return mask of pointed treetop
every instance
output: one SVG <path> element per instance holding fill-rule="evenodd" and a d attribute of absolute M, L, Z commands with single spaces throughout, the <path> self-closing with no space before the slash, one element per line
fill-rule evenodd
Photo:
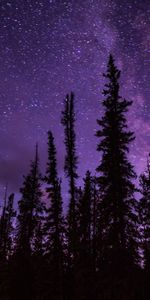
<path fill-rule="evenodd" d="M 113 64 L 115 61 L 115 59 L 114 59 L 112 54 L 110 52 L 109 59 L 109 64 Z"/>
<path fill-rule="evenodd" d="M 53 135 L 51 130 L 48 130 L 47 135 L 48 133 L 48 137 L 53 138 Z"/>
<path fill-rule="evenodd" d="M 111 53 L 108 60 L 107 69 L 106 75 L 104 72 L 103 75 L 103 76 L 110 79 L 114 79 L 115 81 L 119 79 L 120 77 L 120 75 L 121 71 L 117 69 L 116 65 L 115 64 L 115 59 L 114 59 L 112 54 Z"/>

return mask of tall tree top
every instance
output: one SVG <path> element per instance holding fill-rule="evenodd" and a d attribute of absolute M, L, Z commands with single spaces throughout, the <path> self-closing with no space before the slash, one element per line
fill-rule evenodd
<path fill-rule="evenodd" d="M 57 177 L 57 168 L 56 153 L 56 149 L 54 141 L 54 137 L 51 131 L 48 131 L 48 159 L 46 173 L 46 178 L 45 178 L 48 184 L 53 184 L 55 180 L 56 182 L 58 178 Z"/>
<path fill-rule="evenodd" d="M 104 96 L 106 96 L 103 101 L 102 104 L 105 110 L 104 116 L 96 122 L 100 125 L 101 129 L 97 131 L 96 135 L 101 138 L 105 137 L 99 144 L 97 148 L 98 151 L 102 151 L 106 150 L 113 148 L 117 156 L 117 149 L 123 152 L 122 154 L 129 151 L 129 143 L 135 139 L 133 132 L 127 130 L 127 120 L 125 114 L 128 110 L 129 106 L 131 106 L 132 102 L 122 98 L 119 94 L 119 84 L 120 72 L 115 65 L 114 58 L 110 55 L 107 67 L 107 73 L 102 75 L 108 79 L 108 80 L 103 91 Z M 120 147 L 116 148 L 117 144 Z M 109 141 L 109 146 L 108 144 Z"/>
<path fill-rule="evenodd" d="M 76 143 L 75 124 L 75 120 L 74 101 L 74 95 L 72 91 L 69 96 L 69 94 L 66 95 L 66 98 L 64 102 L 64 109 L 62 112 L 62 117 L 61 122 L 64 127 L 65 136 L 65 140 L 64 140 L 66 148 L 65 166 L 64 166 L 66 174 L 67 178 L 68 177 L 72 176 L 74 179 L 78 178 L 77 172 L 77 161 L 76 150 L 76 146 L 75 141 Z"/>

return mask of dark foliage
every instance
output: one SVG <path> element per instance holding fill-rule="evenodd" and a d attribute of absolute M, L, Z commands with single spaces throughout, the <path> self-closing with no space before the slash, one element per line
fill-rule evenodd
<path fill-rule="evenodd" d="M 64 220 L 62 210 L 61 184 L 59 178 L 58 180 L 57 169 L 56 150 L 54 142 L 54 138 L 52 132 L 48 131 L 48 159 L 46 172 L 45 181 L 47 185 L 46 190 L 50 204 L 47 210 L 47 215 L 45 218 L 45 254 L 47 258 L 47 262 L 51 271 L 49 275 L 50 277 L 51 287 L 49 290 L 49 294 L 51 295 L 51 299 L 62 299 L 63 289 L 63 273 L 64 265 L 63 261 L 64 251 L 64 240 L 63 242 L 64 234 Z"/>
<path fill-rule="evenodd" d="M 142 262 L 144 267 L 145 283 L 145 289 L 146 291 L 149 287 L 149 293 L 150 291 L 149 285 L 150 271 L 150 170 L 149 159 L 147 163 L 147 168 L 146 172 L 141 175 L 140 178 L 140 191 L 142 196 L 139 202 L 139 214 L 140 234 L 140 248 L 142 252 L 142 257 L 143 255 Z"/>
<path fill-rule="evenodd" d="M 12 293 L 14 294 L 14 299 L 29 299 L 33 299 L 34 295 L 34 279 L 35 275 L 34 270 L 34 263 L 33 254 L 36 249 L 37 245 L 37 232 L 39 228 L 39 223 L 42 217 L 43 211 L 42 195 L 41 186 L 41 177 L 39 169 L 38 147 L 36 144 L 36 151 L 34 160 L 31 164 L 30 171 L 28 175 L 24 177 L 24 181 L 23 186 L 20 190 L 22 197 L 18 204 L 19 206 L 19 210 L 17 218 L 17 224 L 16 243 L 14 255 L 12 261 L 12 267 L 14 270 L 15 275 L 13 279 Z M 25 287 L 27 283 L 28 288 Z M 38 239 L 40 238 L 38 235 Z"/>
<path fill-rule="evenodd" d="M 150 269 L 150 170 L 149 161 L 148 163 L 146 172 L 140 176 L 140 185 L 141 189 L 140 189 L 142 196 L 140 200 L 139 207 L 139 214 L 141 229 L 141 237 L 142 245 L 144 260 L 144 265 L 145 269 Z"/>
<path fill-rule="evenodd" d="M 65 163 L 64 168 L 66 176 L 69 181 L 69 191 L 70 197 L 69 202 L 69 206 L 67 214 L 66 227 L 67 249 L 67 274 L 69 279 L 67 288 L 69 292 L 70 297 L 74 299 L 76 298 L 75 293 L 75 287 L 74 282 L 76 275 L 76 269 L 78 250 L 78 242 L 77 219 L 77 194 L 76 179 L 78 178 L 77 171 L 77 165 L 76 146 L 75 123 L 74 99 L 74 94 L 67 94 L 64 104 L 64 110 L 62 113 L 62 117 L 61 121 L 64 128 L 64 132 L 65 136 L 64 141 L 66 149 Z"/>
<path fill-rule="evenodd" d="M 18 203 L 17 216 L 13 208 L 14 194 L 10 195 L 8 199 L 6 192 L 0 219 L 0 299 L 5 300 L 110 300 L 148 300 L 150 291 L 149 285 L 150 267 L 150 168 L 148 163 L 147 170 L 140 178 L 140 186 L 141 198 L 138 202 L 135 197 L 136 188 L 134 182 L 136 177 L 133 166 L 128 159 L 130 144 L 134 139 L 134 134 L 128 130 L 126 115 L 132 102 L 121 98 L 119 82 L 120 72 L 115 65 L 113 57 L 110 55 L 106 74 L 103 74 L 107 81 L 103 92 L 104 98 L 102 104 L 104 113 L 101 119 L 97 121 L 99 126 L 97 133 L 99 141 L 97 150 L 102 154 L 97 170 L 99 175 L 93 177 L 88 170 L 85 176 L 83 187 L 78 187 L 75 123 L 74 94 L 67 95 L 65 101 L 61 119 L 65 135 L 64 141 L 66 150 L 64 171 L 69 182 L 69 206 L 65 219 L 63 215 L 63 204 L 60 179 L 57 168 L 57 154 L 53 135 L 51 131 L 48 132 L 48 156 L 45 175 L 42 179 L 39 169 L 38 147 L 36 146 L 35 159 L 31 162 L 29 174 L 25 176 L 22 188 L 20 189 L 21 199 Z"/>
<path fill-rule="evenodd" d="M 113 269 L 115 273 L 120 271 L 125 272 L 126 269 L 135 265 L 137 261 L 137 230 L 136 201 L 134 196 L 135 188 L 134 184 L 132 180 L 136 177 L 132 166 L 127 157 L 129 150 L 129 144 L 134 140 L 134 136 L 132 132 L 128 131 L 127 122 L 125 115 L 132 103 L 132 102 L 121 98 L 119 94 L 119 84 L 120 72 L 115 66 L 113 57 L 110 55 L 106 74 L 103 75 L 107 80 L 103 93 L 105 97 L 103 101 L 104 115 L 101 119 L 97 121 L 100 128 L 97 132 L 97 136 L 100 140 L 97 148 L 102 154 L 102 158 L 97 170 L 101 174 L 98 178 L 98 182 L 100 190 L 100 203 L 99 207 L 100 211 L 100 228 L 102 242 L 100 251 L 101 255 L 100 259 L 101 267 L 107 267 Z"/>
<path fill-rule="evenodd" d="M 70 197 L 69 208 L 67 218 L 67 226 L 68 248 L 68 252 L 69 264 L 75 265 L 74 264 L 76 259 L 77 251 L 77 228 L 76 205 L 76 179 L 78 178 L 77 171 L 77 163 L 76 148 L 75 141 L 76 143 L 75 127 L 75 123 L 74 100 L 74 94 L 72 93 L 69 95 L 67 94 L 64 105 L 64 110 L 62 113 L 62 120 L 61 120 L 64 127 L 65 137 L 64 141 L 66 148 L 65 166 L 64 167 L 66 175 L 69 180 L 69 189 Z"/>
<path fill-rule="evenodd" d="M 4 205 L 0 222 L 0 246 L 1 244 L 0 250 L 1 258 L 5 260 L 9 258 L 11 256 L 13 248 L 13 230 L 14 232 L 13 220 L 16 214 L 16 213 L 13 208 L 14 196 L 14 194 L 11 194 L 8 199 L 8 202 L 5 195 Z"/>
<path fill-rule="evenodd" d="M 41 176 L 39 172 L 38 148 L 36 145 L 36 152 L 34 161 L 31 163 L 31 167 L 30 171 L 28 175 L 24 177 L 24 181 L 23 186 L 20 190 L 20 191 L 22 195 L 21 199 L 18 204 L 19 204 L 19 212 L 17 218 L 18 222 L 17 223 L 17 232 L 16 251 L 21 251 L 27 254 L 27 253 L 31 254 L 32 253 L 33 241 L 34 233 L 35 235 L 36 226 L 38 223 L 40 214 L 42 214 L 43 209 L 43 205 L 41 201 L 42 193 L 40 180 L 41 182 Z"/>

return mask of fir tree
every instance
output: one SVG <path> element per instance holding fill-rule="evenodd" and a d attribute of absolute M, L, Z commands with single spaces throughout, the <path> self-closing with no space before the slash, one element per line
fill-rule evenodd
<path fill-rule="evenodd" d="M 134 140 L 134 136 L 133 132 L 128 131 L 127 122 L 125 115 L 132 103 L 132 102 L 121 98 L 119 91 L 119 85 L 120 71 L 116 68 L 113 57 L 110 55 L 106 74 L 103 75 L 108 81 L 105 85 L 103 93 L 105 97 L 103 101 L 104 114 L 102 118 L 97 121 L 100 128 L 97 132 L 97 136 L 100 140 L 97 148 L 102 154 L 102 158 L 97 170 L 100 174 L 98 180 L 101 195 L 100 212 L 100 217 L 102 238 L 101 261 L 104 265 L 113 267 L 116 272 L 121 269 L 123 273 L 124 268 L 133 266 L 137 258 L 137 245 L 136 240 L 137 236 L 136 225 L 136 202 L 134 198 L 135 187 L 132 181 L 136 176 L 133 167 L 129 161 L 127 155 L 129 151 L 129 144 Z"/>
<path fill-rule="evenodd" d="M 0 221 L 0 253 L 1 259 L 6 259 L 6 240 L 7 224 L 7 216 L 6 212 L 7 200 L 7 184 L 5 190 L 4 202 L 3 209 L 2 208 L 2 213 Z"/>
<path fill-rule="evenodd" d="M 77 212 L 78 218 L 78 223 L 79 249 L 78 260 L 76 276 L 76 299 L 79 299 L 81 296 L 81 299 L 91 299 L 93 295 L 92 296 L 91 283 L 92 285 L 91 279 L 93 274 L 92 263 L 92 208 L 93 194 L 92 179 L 91 175 L 89 171 L 87 171 L 86 176 L 84 180 L 84 188 L 80 196 L 78 204 L 78 208 Z"/>
<path fill-rule="evenodd" d="M 6 253 L 7 257 L 10 257 L 13 253 L 13 248 L 14 248 L 13 244 L 14 228 L 13 222 L 16 215 L 16 212 L 13 207 L 14 205 L 14 195 L 13 193 L 9 195 L 6 211 Z"/>
<path fill-rule="evenodd" d="M 91 175 L 89 171 L 87 171 L 86 176 L 84 180 L 84 188 L 83 195 L 80 200 L 78 207 L 79 223 L 79 230 L 80 250 L 80 254 L 83 260 L 86 257 L 84 256 L 88 256 L 88 260 L 89 259 L 91 251 L 91 216 L 92 196 L 92 180 Z"/>
<path fill-rule="evenodd" d="M 4 201 L 4 205 L 1 218 L 0 235 L 0 247 L 1 257 L 4 259 L 8 259 L 11 254 L 12 254 L 13 246 L 13 235 L 14 231 L 13 220 L 16 214 L 13 208 L 14 196 L 14 194 L 11 194 L 8 199 L 8 202 L 7 199 L 7 192 L 6 192 Z"/>
<path fill-rule="evenodd" d="M 20 250 L 29 252 L 30 254 L 32 253 L 33 239 L 36 226 L 38 222 L 39 215 L 42 214 L 43 210 L 43 204 L 41 199 L 42 195 L 41 188 L 41 176 L 39 170 L 39 169 L 38 146 L 36 144 L 36 152 L 34 161 L 31 163 L 31 167 L 30 171 L 28 175 L 24 177 L 24 181 L 23 186 L 20 190 L 22 197 L 18 204 L 19 204 L 18 224 L 17 225 L 17 249 Z"/>
<path fill-rule="evenodd" d="M 144 266 L 144 270 L 145 268 L 146 272 L 150 272 L 150 165 L 148 160 L 147 165 L 147 169 L 140 177 L 140 191 L 142 195 L 142 196 L 139 203 L 139 211 L 140 227 L 141 241 L 141 245 L 143 252 L 143 256 L 144 262 L 143 260 Z"/>
<path fill-rule="evenodd" d="M 67 231 L 68 239 L 68 256 L 70 260 L 70 263 L 74 264 L 74 260 L 76 259 L 77 251 L 77 228 L 76 205 L 76 179 L 78 178 L 77 171 L 77 163 L 76 148 L 75 141 L 76 143 L 75 127 L 75 123 L 74 100 L 74 94 L 72 93 L 69 95 L 67 94 L 64 105 L 64 110 L 62 113 L 62 119 L 61 121 L 64 127 L 65 138 L 64 140 L 66 148 L 65 166 L 64 167 L 66 175 L 66 176 L 69 180 L 69 189 L 70 197 L 69 208 L 67 218 L 68 227 Z"/>
<path fill-rule="evenodd" d="M 99 190 L 97 184 L 97 179 L 98 178 L 94 177 L 92 179 L 92 199 L 91 216 L 92 220 L 91 221 L 92 225 L 91 227 L 92 245 L 92 252 L 93 270 L 93 277 L 96 272 L 97 263 L 98 257 L 98 249 L 101 249 L 100 243 L 101 241 L 101 225 L 99 217 L 99 209 L 100 203 Z"/>
<path fill-rule="evenodd" d="M 17 218 L 16 239 L 16 247 L 12 262 L 12 269 L 14 274 L 12 274 L 12 291 L 13 299 L 19 300 L 20 299 L 26 300 L 27 299 L 34 299 L 35 292 L 34 289 L 35 280 L 34 257 L 33 255 L 34 251 L 34 241 L 35 233 L 37 229 L 39 219 L 43 212 L 42 194 L 41 187 L 41 175 L 39 169 L 38 147 L 36 144 L 36 151 L 34 160 L 31 163 L 30 170 L 28 175 L 24 177 L 23 187 L 20 189 L 21 195 L 21 199 L 18 204 L 19 206 L 19 210 Z"/>
<path fill-rule="evenodd" d="M 50 200 L 50 205 L 47 211 L 46 226 L 45 228 L 47 233 L 46 244 L 46 252 L 50 265 L 52 275 L 51 279 L 52 283 L 52 289 L 50 292 L 52 299 L 62 299 L 63 295 L 62 289 L 63 263 L 63 244 L 64 224 L 62 208 L 61 186 L 61 182 L 58 178 L 57 171 L 56 148 L 54 143 L 54 139 L 53 135 L 50 130 L 48 133 L 48 159 L 46 172 L 45 181 L 47 184 L 46 193 L 47 191 L 49 202 Z"/>
<path fill-rule="evenodd" d="M 40 257 L 41 256 L 42 256 L 44 252 L 43 241 L 43 225 L 42 220 L 45 218 L 40 216 L 36 221 L 36 225 L 34 233 L 33 244 L 33 251 L 35 255 Z"/>

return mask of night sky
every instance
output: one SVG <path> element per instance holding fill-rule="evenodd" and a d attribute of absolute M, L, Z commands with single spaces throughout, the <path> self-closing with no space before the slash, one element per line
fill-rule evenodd
<path fill-rule="evenodd" d="M 150 115 L 149 84 L 150 75 L 149 71 L 150 55 L 150 0 L 145 0 L 48 0 L 0 0 L 0 196 L 4 194 L 4 185 L 8 182 L 10 192 L 18 193 L 22 180 L 22 175 L 27 173 L 30 162 L 34 155 L 35 143 L 39 143 L 40 158 L 42 172 L 44 172 L 47 155 L 47 130 L 51 129 L 55 136 L 58 154 L 59 175 L 63 177 L 64 154 L 63 136 L 63 130 L 60 120 L 65 95 L 72 90 L 75 94 L 76 117 L 77 147 L 79 159 L 79 176 L 83 177 L 88 168 L 95 174 L 95 169 L 99 162 L 99 154 L 96 150 L 97 139 L 94 135 L 98 127 L 96 121 L 102 115 L 102 108 L 101 104 L 104 81 L 102 74 L 106 69 L 108 58 L 110 52 L 115 56 L 117 66 L 122 70 L 121 83 L 121 95 L 134 102 L 128 116 L 130 129 L 136 132 L 136 139 L 131 148 L 130 158 L 133 163 L 138 174 L 144 170 L 148 153 L 150 152 Z"/>

